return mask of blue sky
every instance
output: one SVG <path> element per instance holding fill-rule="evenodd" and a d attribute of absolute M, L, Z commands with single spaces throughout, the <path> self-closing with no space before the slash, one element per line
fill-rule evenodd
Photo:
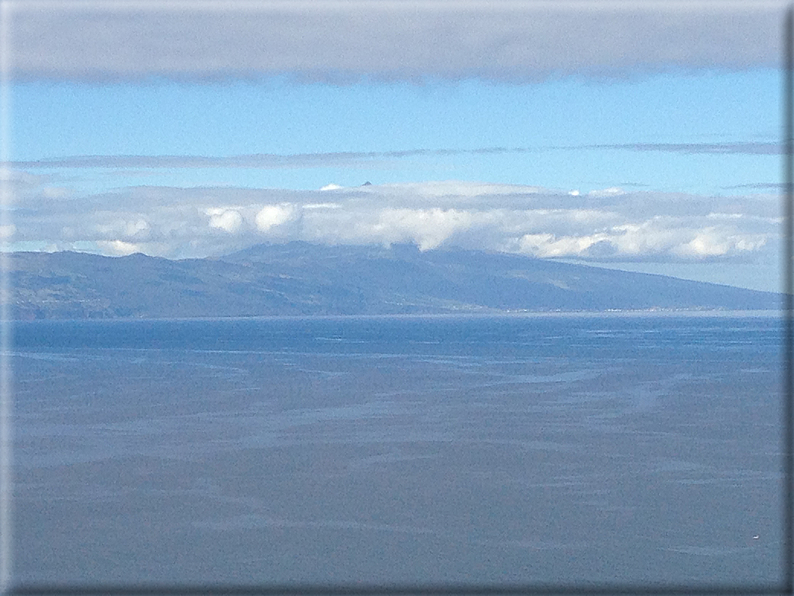
<path fill-rule="evenodd" d="M 16 16 L 18 55 L 10 82 L 9 148 L 14 196 L 10 248 L 18 250 L 85 250 L 107 254 L 145 253 L 176 258 L 223 254 L 257 243 L 298 239 L 328 243 L 415 243 L 425 250 L 457 245 L 660 273 L 771 290 L 779 290 L 781 77 L 776 65 L 778 29 L 765 34 L 766 54 L 759 54 L 755 36 L 710 40 L 719 47 L 714 51 L 695 34 L 727 16 L 719 11 L 679 15 L 652 7 L 638 16 L 591 4 L 602 29 L 621 28 L 633 51 L 611 47 L 610 37 L 579 35 L 531 45 L 510 19 L 497 19 L 483 7 L 452 13 L 442 4 L 424 3 L 422 25 L 436 16 L 453 35 L 430 55 L 413 38 L 421 27 L 369 3 L 358 3 L 352 21 L 336 9 L 321 12 L 323 29 L 313 29 L 315 12 L 305 6 L 287 15 L 294 20 L 278 29 L 277 44 L 264 58 L 256 53 L 264 36 L 245 38 L 244 20 L 229 22 L 192 54 L 179 44 L 152 49 L 164 36 L 146 40 L 113 10 L 87 15 L 117 31 L 123 51 L 102 49 L 88 26 L 69 26 L 86 15 L 68 10 L 56 24 L 40 12 L 20 10 Z M 580 12 L 532 11 L 516 15 L 546 31 L 576 30 Z M 164 39 L 193 39 L 199 16 L 185 10 L 160 16 L 149 6 L 147 15 L 176 29 Z M 394 35 L 382 42 L 365 37 L 352 49 L 326 31 L 355 31 L 364 16 Z M 778 14 L 776 4 L 744 21 L 749 32 L 768 30 Z M 54 35 L 26 38 L 30 20 Z M 79 44 L 68 36 L 76 27 L 86 36 Z M 462 32 L 484 27 L 471 42 Z M 489 34 L 500 41 L 473 47 Z M 212 22 L 236 16 L 231 8 Z M 45 44 L 36 51 L 20 52 L 32 44 Z"/>
<path fill-rule="evenodd" d="M 780 161 L 769 155 L 725 154 L 633 149 L 632 144 L 698 144 L 778 141 L 780 112 L 780 75 L 774 68 L 755 71 L 647 76 L 639 81 L 558 80 L 531 84 L 501 84 L 475 80 L 423 84 L 374 82 L 335 86 L 324 84 L 296 84 L 281 80 L 258 83 L 204 84 L 94 85 L 73 83 L 16 85 L 12 91 L 13 123 L 11 144 L 14 160 L 27 161 L 89 155 L 203 156 L 226 157 L 255 154 L 279 155 L 454 150 L 460 154 L 370 158 L 354 167 L 321 165 L 308 168 L 197 168 L 176 172 L 161 167 L 137 178 L 133 174 L 123 179 L 131 184 L 172 183 L 183 185 L 224 184 L 312 189 L 332 182 L 344 185 L 361 184 L 366 177 L 380 183 L 415 182 L 425 177 L 525 184 L 564 189 L 634 184 L 665 191 L 736 192 L 731 186 L 773 181 L 779 175 Z M 119 171 L 110 176 L 94 171 L 83 174 L 96 191 L 119 185 Z M 488 153 L 461 153 L 490 149 L 519 150 Z M 605 148 L 598 145 L 622 145 L 626 148 Z"/>

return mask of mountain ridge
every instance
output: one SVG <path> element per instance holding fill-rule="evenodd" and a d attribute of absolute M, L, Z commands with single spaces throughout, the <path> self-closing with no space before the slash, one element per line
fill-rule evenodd
<path fill-rule="evenodd" d="M 421 251 L 415 245 L 345 245 L 329 246 L 298 242 L 282 244 L 261 244 L 220 257 L 174 260 L 140 254 L 112 257 L 73 252 L 39 253 L 14 253 L 9 257 L 13 319 L 160 318 L 398 314 L 422 314 L 675 309 L 770 310 L 780 308 L 779 294 L 664 276 L 571 264 L 510 254 L 451 248 Z"/>

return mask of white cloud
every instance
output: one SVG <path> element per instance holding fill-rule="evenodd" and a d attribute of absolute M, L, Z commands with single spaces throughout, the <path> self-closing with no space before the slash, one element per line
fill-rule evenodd
<path fill-rule="evenodd" d="M 699 259 L 717 256 L 723 256 L 733 253 L 751 252 L 759 249 L 765 245 L 767 241 L 765 237 L 757 235 L 748 235 L 734 234 L 729 230 L 717 228 L 706 228 L 695 233 L 694 238 L 688 242 L 674 247 L 673 252 L 684 257 L 693 257 Z"/>
<path fill-rule="evenodd" d="M 239 212 L 233 209 L 214 208 L 204 211 L 210 218 L 209 225 L 211 227 L 223 230 L 229 233 L 235 233 L 243 226 L 243 217 Z"/>
<path fill-rule="evenodd" d="M 539 193 L 542 189 L 533 186 L 467 181 L 446 180 L 444 181 L 428 181 L 424 182 L 377 185 L 372 185 L 365 187 L 357 187 L 357 190 L 380 195 L 407 196 L 416 199 L 432 198 L 436 199 L 443 198 L 459 201 L 463 199 L 476 198 L 480 199 L 487 196 L 530 195 Z"/>
<path fill-rule="evenodd" d="M 593 190 L 587 193 L 588 196 L 595 197 L 607 197 L 618 196 L 626 193 L 621 188 L 617 187 L 609 187 L 609 188 L 597 190 Z M 578 191 L 577 194 L 572 196 L 578 196 Z"/>
<path fill-rule="evenodd" d="M 255 221 L 258 229 L 264 233 L 291 220 L 296 216 L 296 210 L 294 206 L 288 203 L 276 205 L 268 205 L 262 208 L 256 215 Z"/>
<path fill-rule="evenodd" d="M 414 243 L 423 250 L 449 246 L 519 253 L 546 258 L 576 258 L 594 261 L 616 260 L 693 261 L 739 258 L 776 246 L 780 233 L 779 197 L 772 195 L 709 197 L 677 193 L 611 192 L 595 197 L 528 186 L 448 181 L 344 188 L 333 191 L 334 202 L 324 201 L 330 196 L 324 191 L 289 191 L 277 189 L 140 187 L 107 194 L 55 201 L 29 190 L 20 197 L 17 210 L 12 213 L 15 245 L 75 247 L 117 255 L 137 251 L 169 257 L 195 257 L 226 254 L 263 241 L 301 240 L 329 244 L 373 244 Z M 127 211 L 134 203 L 136 213 Z"/>
<path fill-rule="evenodd" d="M 307 203 L 302 206 L 302 209 L 306 210 L 319 209 L 335 209 L 343 207 L 338 203 Z"/>
<path fill-rule="evenodd" d="M 682 222 L 656 216 L 639 223 L 629 223 L 616 226 L 610 229 L 611 234 L 610 239 L 611 243 L 615 245 L 619 254 L 631 257 L 639 257 L 643 255 L 658 255 L 673 250 L 677 244 L 688 241 L 686 229 L 680 226 Z"/>
<path fill-rule="evenodd" d="M 706 215 L 708 218 L 717 219 L 741 219 L 745 215 L 740 213 L 718 213 L 712 212 Z"/>
<path fill-rule="evenodd" d="M 464 211 L 436 209 L 423 210 L 395 209 L 386 209 L 381 212 L 378 222 L 373 229 L 373 236 L 381 236 L 384 243 L 403 242 L 410 241 L 418 245 L 420 250 L 424 251 L 438 247 L 452 236 L 457 231 L 466 229 L 471 225 L 473 217 L 471 213 Z"/>
<path fill-rule="evenodd" d="M 107 222 L 97 224 L 95 227 L 96 231 L 103 237 L 122 237 L 128 239 L 143 239 L 147 237 L 150 229 L 148 222 L 144 219 L 140 217 L 134 217 L 130 219 L 117 218 Z"/>
<path fill-rule="evenodd" d="M 676 257 L 686 260 L 701 260 L 706 258 L 736 256 L 754 252 L 765 246 L 773 234 L 769 232 L 765 234 L 742 233 L 731 227 L 694 227 L 698 222 L 652 218 L 642 223 L 616 226 L 608 230 L 588 235 L 558 237 L 552 234 L 529 234 L 522 237 L 520 244 L 521 252 L 540 257 L 592 258 L 626 259 L 670 257 Z"/>
<path fill-rule="evenodd" d="M 603 234 L 576 237 L 572 236 L 566 236 L 559 238 L 551 234 L 526 234 L 520 240 L 519 245 L 522 253 L 543 258 L 552 257 L 580 257 L 587 256 L 587 252 L 594 244 L 607 240 L 607 236 Z"/>
<path fill-rule="evenodd" d="M 141 252 L 141 247 L 136 244 L 127 242 L 120 240 L 114 240 L 110 241 L 99 241 L 95 244 L 104 252 L 116 256 L 126 256 L 137 252 Z"/>

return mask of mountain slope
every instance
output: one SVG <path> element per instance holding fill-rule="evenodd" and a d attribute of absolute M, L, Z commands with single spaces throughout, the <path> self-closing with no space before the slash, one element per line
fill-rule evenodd
<path fill-rule="evenodd" d="M 617 271 L 510 255 L 453 249 L 421 252 L 413 246 L 323 246 L 294 242 L 282 245 L 260 245 L 217 259 L 168 260 L 139 254 L 115 258 L 79 253 L 15 253 L 11 259 L 11 280 L 15 318 L 213 317 L 232 316 L 426 313 L 674 308 L 685 309 L 778 309 L 779 295 L 661 276 Z"/>

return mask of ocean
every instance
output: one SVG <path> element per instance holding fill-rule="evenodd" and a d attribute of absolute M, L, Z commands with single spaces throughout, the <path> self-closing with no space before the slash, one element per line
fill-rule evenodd
<path fill-rule="evenodd" d="M 777 317 L 737 313 L 573 314 L 568 315 L 294 318 L 202 320 L 24 322 L 15 324 L 12 355 L 14 416 L 13 575 L 15 583 L 352 584 L 559 584 L 585 587 L 600 583 L 642 585 L 776 584 L 782 578 L 782 327 Z"/>

